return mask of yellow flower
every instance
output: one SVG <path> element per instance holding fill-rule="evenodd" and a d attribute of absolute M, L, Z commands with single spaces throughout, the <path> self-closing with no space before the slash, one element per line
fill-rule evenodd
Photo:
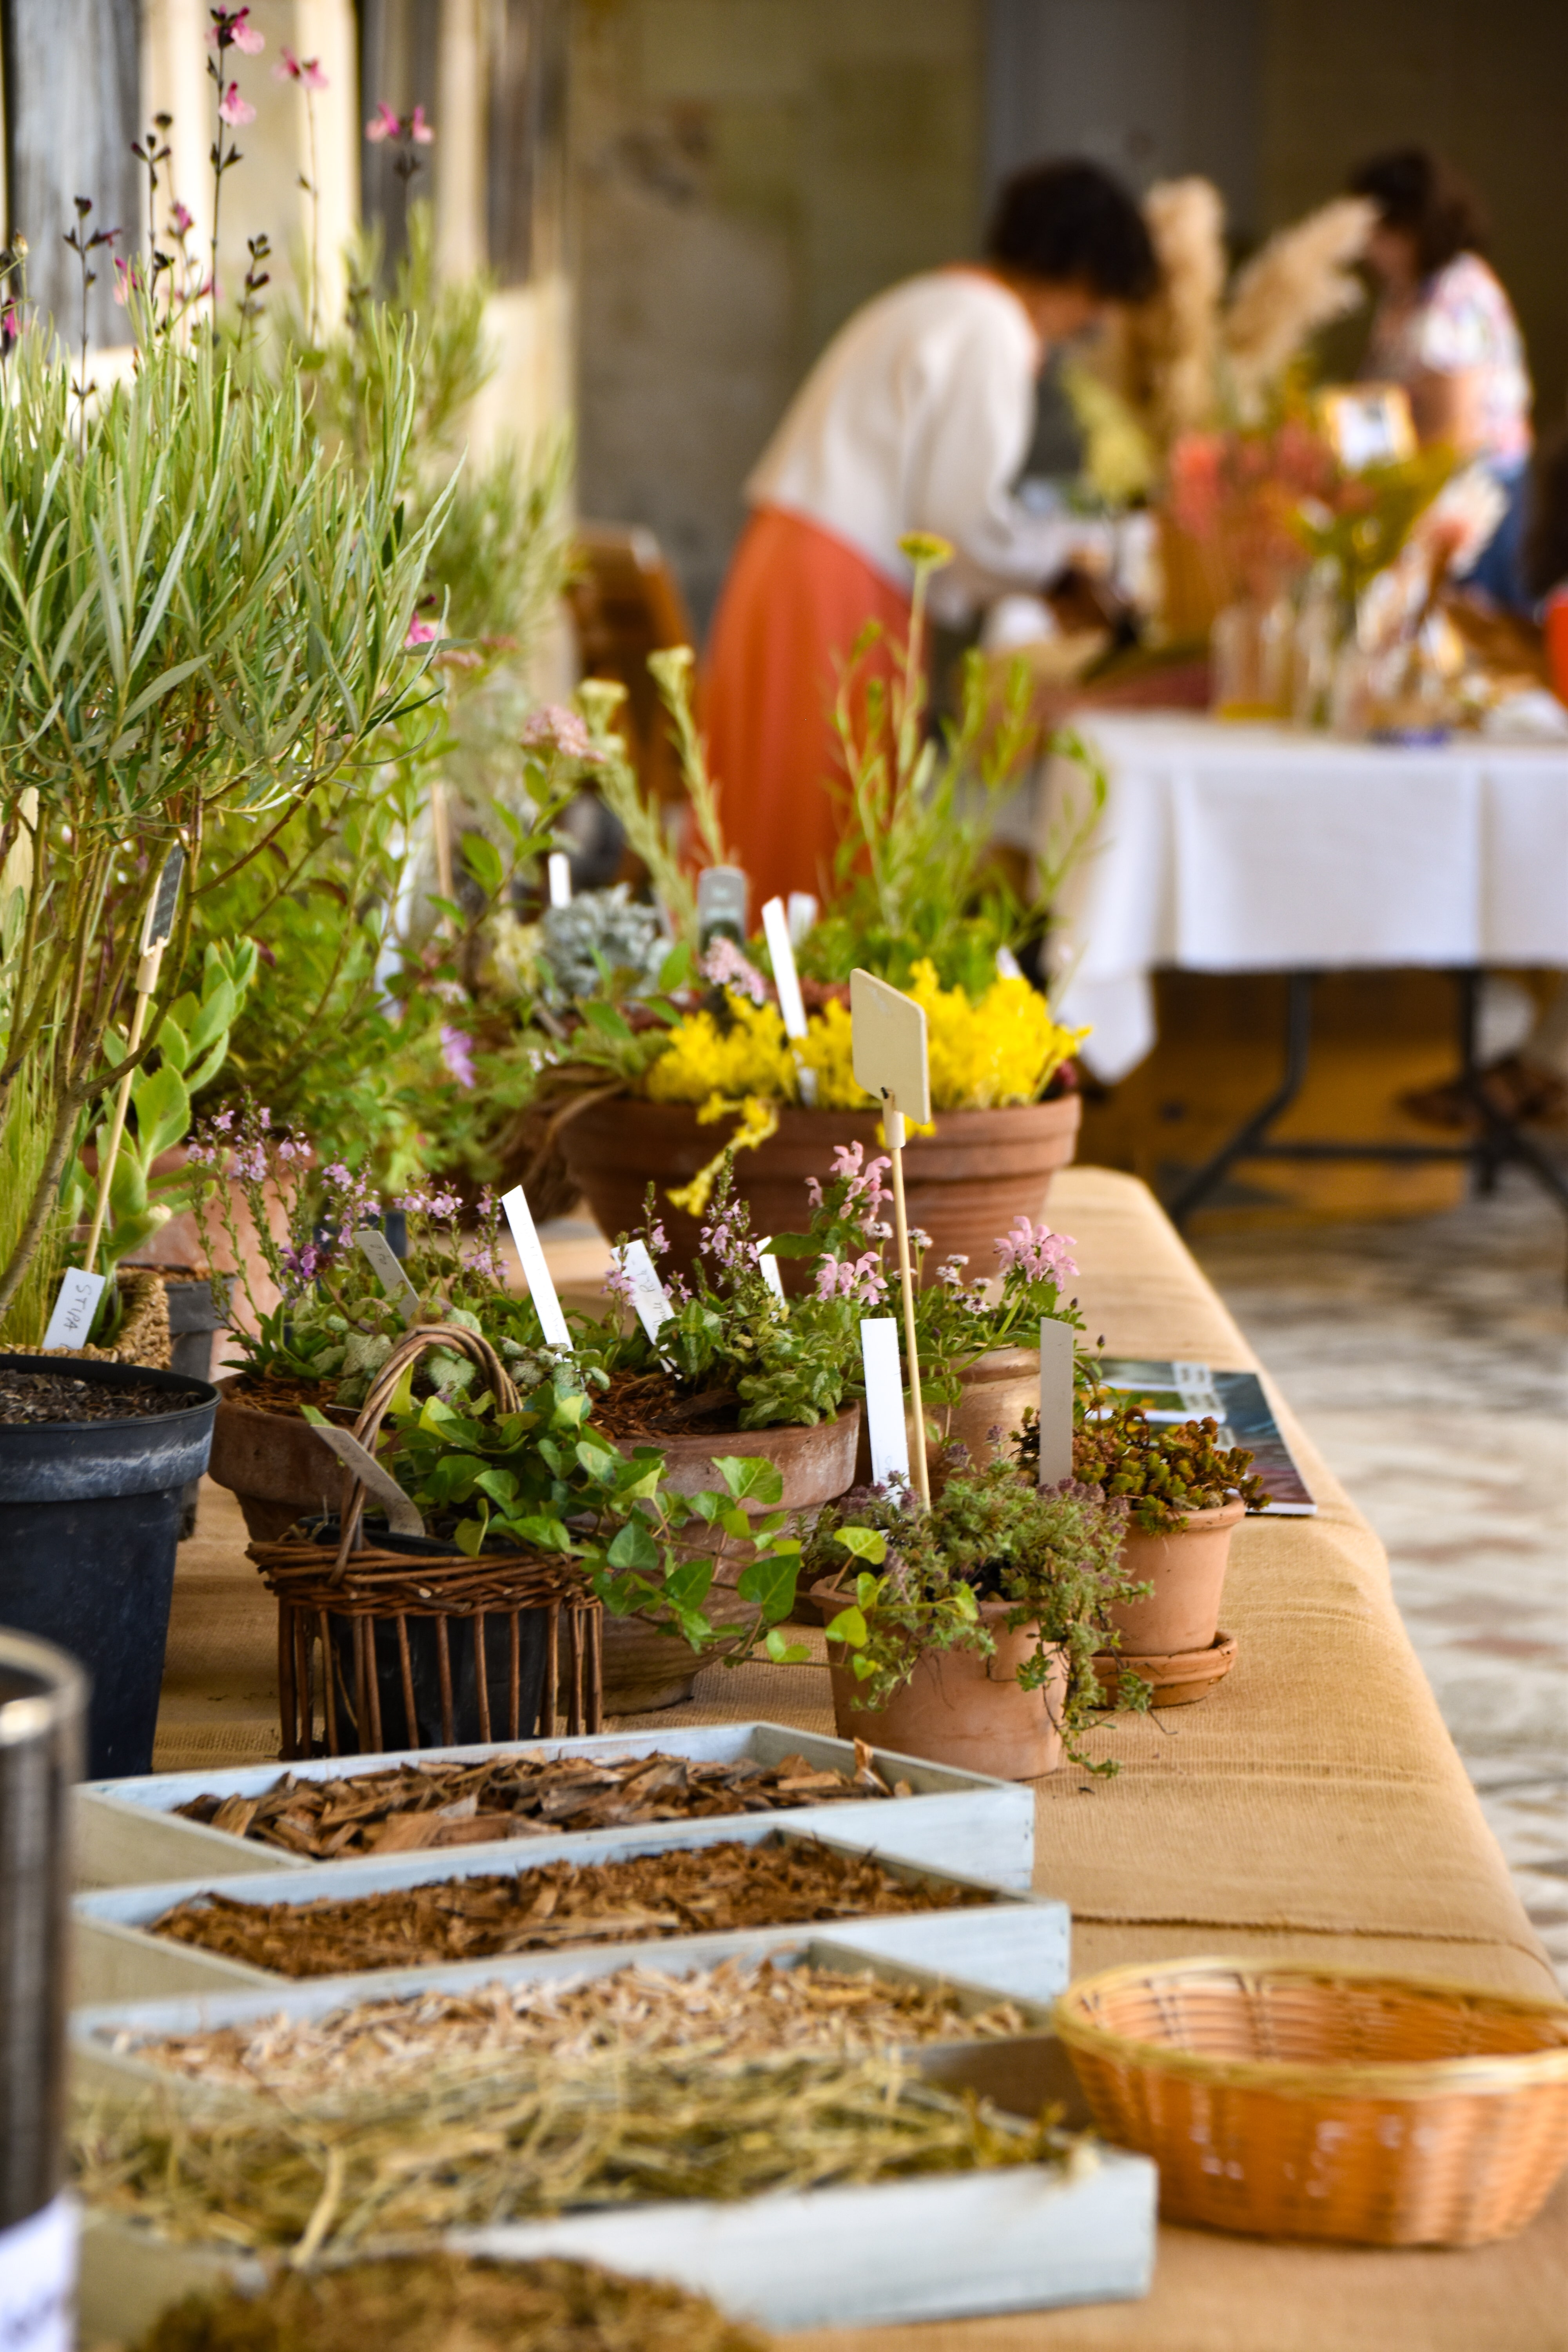
<path fill-rule="evenodd" d="M 796 1047 L 800 1066 L 816 1073 L 817 1107 L 826 1109 L 858 1108 L 867 1106 L 871 1099 L 858 1084 L 853 1073 L 851 1017 L 847 1007 L 837 1000 L 830 1000 L 822 1012 L 808 1017 L 808 1035 Z"/>
<path fill-rule="evenodd" d="M 741 1111 L 741 1125 L 709 1162 L 683 1187 L 668 1189 L 667 1197 L 674 1206 L 695 1217 L 700 1215 L 707 1206 L 714 1184 L 728 1153 L 758 1147 L 779 1129 L 778 1103 L 750 1095 L 738 1104 L 714 1095 L 697 1112 L 700 1125 Z"/>
<path fill-rule="evenodd" d="M 726 993 L 733 1025 L 722 1031 L 711 1013 L 703 1009 L 683 1018 L 670 1031 L 667 1049 L 650 1066 L 644 1080 L 646 1094 L 653 1100 L 704 1104 L 715 1096 L 735 1103 L 749 1096 L 797 1099 L 798 1090 L 795 1068 L 781 1015 L 773 1004 L 756 1005 L 747 999 Z"/>
<path fill-rule="evenodd" d="M 1076 1050 L 1089 1030 L 1069 1031 L 1054 1021 L 1047 1001 L 1024 979 L 997 977 L 976 1004 L 959 988 L 942 990 L 932 963 L 924 960 L 914 967 L 909 994 L 926 1010 L 931 1100 L 934 1110 L 990 1108 L 1037 1101 L 1058 1066 Z"/>

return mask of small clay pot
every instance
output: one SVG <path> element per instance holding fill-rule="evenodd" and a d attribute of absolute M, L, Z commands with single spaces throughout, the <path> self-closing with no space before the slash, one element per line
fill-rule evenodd
<path fill-rule="evenodd" d="M 879 1710 L 859 1705 L 859 1686 L 840 1647 L 829 1645 L 829 1663 L 837 1734 L 903 1755 L 1005 1780 L 1033 1780 L 1058 1769 L 1064 1754 L 1060 1726 L 1067 1696 L 1068 1674 L 1065 1654 L 1056 1652 L 1049 1680 L 1036 1690 L 1019 1687 L 1017 1673 L 1035 1653 L 1037 1627 L 1006 1628 L 1009 1603 L 981 1603 L 980 1620 L 994 1633 L 996 1647 L 990 1658 L 968 1648 L 928 1653 L 918 1661 L 913 1675 Z M 826 1623 L 845 1605 L 844 1596 L 819 1583 L 811 1591 Z"/>
<path fill-rule="evenodd" d="M 301 1415 L 258 1410 L 236 1398 L 237 1375 L 217 1382 L 219 1395 L 208 1475 L 236 1494 L 253 1542 L 278 1542 L 300 1517 L 331 1513 L 338 1507 L 342 1483 L 342 1469 Z"/>
<path fill-rule="evenodd" d="M 1215 1641 L 1232 1533 L 1245 1515 L 1245 1504 L 1238 1497 L 1217 1508 L 1191 1514 L 1181 1528 L 1155 1534 L 1132 1527 L 1124 1538 L 1121 1557 L 1123 1574 L 1132 1581 L 1152 1583 L 1153 1590 L 1148 1599 L 1111 1606 L 1106 1612 L 1110 1622 L 1121 1633 L 1121 1654 L 1130 1659 L 1208 1650 Z"/>
<path fill-rule="evenodd" d="M 1113 1707 L 1120 1703 L 1120 1668 L 1123 1663 L 1151 1687 L 1151 1705 L 1159 1708 L 1201 1701 L 1229 1672 L 1237 1657 L 1237 1637 L 1220 1631 L 1212 1645 L 1201 1650 L 1162 1655 L 1139 1654 L 1135 1662 L 1110 1652 L 1097 1653 L 1093 1663 L 1103 1703 Z"/>
<path fill-rule="evenodd" d="M 605 1717 L 652 1712 L 684 1703 L 693 1696 L 696 1676 L 713 1661 L 713 1654 L 694 1653 L 677 1632 L 661 1633 L 652 1622 L 638 1613 L 618 1618 L 606 1612 L 601 1620 L 603 1706 Z M 715 1626 L 745 1622 L 754 1614 L 752 1608 L 727 1591 L 722 1578 L 717 1576 L 705 1605 L 705 1613 Z"/>

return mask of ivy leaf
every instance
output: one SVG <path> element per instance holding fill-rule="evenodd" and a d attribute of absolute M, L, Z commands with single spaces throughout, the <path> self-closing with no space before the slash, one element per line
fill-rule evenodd
<path fill-rule="evenodd" d="M 713 1462 L 731 1496 L 737 1503 L 752 1496 L 765 1506 L 775 1506 L 781 1501 L 784 1490 L 783 1476 L 776 1465 L 761 1457 L 718 1457 Z"/>
<path fill-rule="evenodd" d="M 634 1516 L 621 1527 L 608 1548 L 606 1557 L 612 1565 L 620 1569 L 656 1570 L 660 1564 L 659 1549 L 641 1518 Z"/>
<path fill-rule="evenodd" d="M 852 1648 L 861 1648 L 868 1638 L 867 1621 L 859 1606 L 850 1606 L 840 1612 L 826 1628 L 826 1639 L 842 1643 Z"/>
<path fill-rule="evenodd" d="M 796 1643 L 791 1643 L 775 1628 L 770 1628 L 765 1637 L 763 1645 L 770 1661 L 782 1664 L 810 1663 L 811 1654 L 808 1646 Z"/>
<path fill-rule="evenodd" d="M 737 1580 L 737 1590 L 742 1599 L 759 1606 L 764 1622 L 773 1626 L 787 1617 L 795 1603 L 798 1576 L 798 1561 L 785 1557 L 769 1556 L 751 1562 Z"/>
<path fill-rule="evenodd" d="M 832 1539 L 857 1558 L 868 1560 L 880 1566 L 886 1560 L 887 1546 L 885 1535 L 880 1531 L 858 1526 L 851 1526 L 835 1530 Z"/>

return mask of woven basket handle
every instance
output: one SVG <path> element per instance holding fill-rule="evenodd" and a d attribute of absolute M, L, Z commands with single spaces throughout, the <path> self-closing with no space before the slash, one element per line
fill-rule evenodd
<path fill-rule="evenodd" d="M 521 1402 L 514 1382 L 490 1341 L 462 1325 L 445 1323 L 411 1328 L 396 1343 L 373 1382 L 352 1434 L 373 1458 L 380 1428 L 406 1367 L 437 1348 L 469 1357 L 485 1377 L 500 1414 L 517 1412 Z M 352 1552 L 359 1549 L 365 1496 L 364 1483 L 345 1468 L 340 1517 L 340 1546 L 330 1581 L 341 1581 Z"/>

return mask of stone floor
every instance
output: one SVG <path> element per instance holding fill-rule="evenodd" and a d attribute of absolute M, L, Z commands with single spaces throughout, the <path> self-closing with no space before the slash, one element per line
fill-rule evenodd
<path fill-rule="evenodd" d="M 1446 1214 L 1398 1223 L 1310 1226 L 1290 1231 L 1196 1233 L 1194 1247 L 1206 1271 L 1389 1551 L 1398 1602 L 1454 1738 L 1515 1874 L 1524 1902 L 1568 1989 L 1568 1314 L 1564 1286 L 1568 1235 L 1562 1214 L 1522 1178 Z"/>

